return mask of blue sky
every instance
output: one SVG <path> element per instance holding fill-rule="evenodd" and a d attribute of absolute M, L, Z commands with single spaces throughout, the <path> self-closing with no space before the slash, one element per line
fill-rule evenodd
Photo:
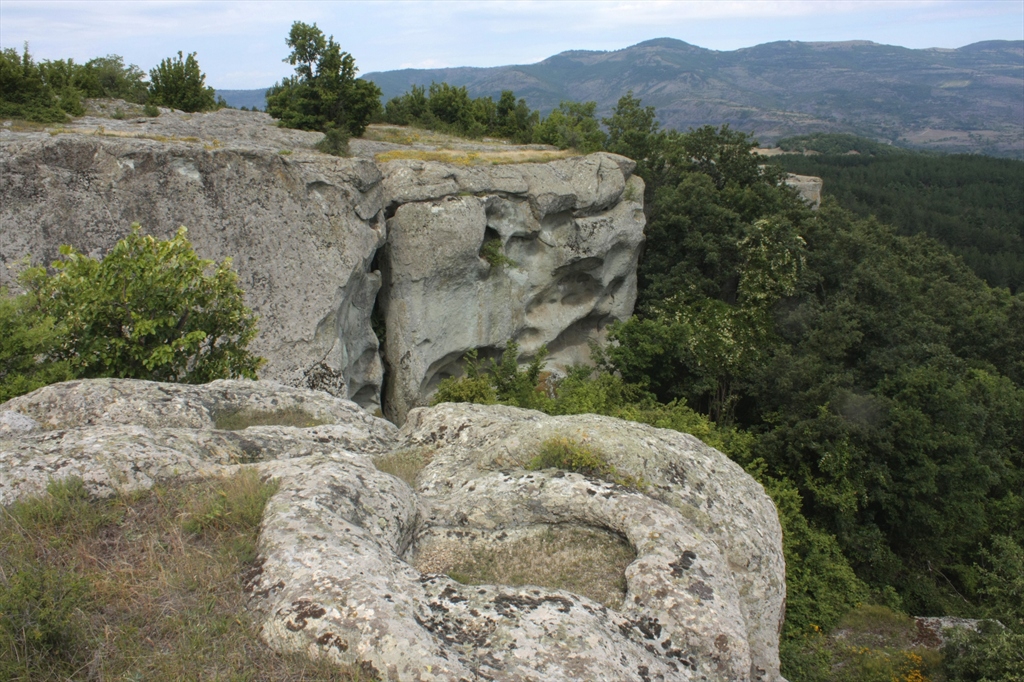
<path fill-rule="evenodd" d="M 354 56 L 362 73 L 411 67 L 480 66 L 532 63 L 568 49 L 615 50 L 656 37 L 671 37 L 714 50 L 731 50 L 777 40 L 824 41 L 861 39 L 913 48 L 954 48 L 984 40 L 1024 40 L 1024 3 L 1020 0 L 974 0 L 969 2 L 937 0 L 719 0 L 573 1 L 543 0 L 322 2 L 234 2 L 169 0 L 95 1 L 0 0 L 0 47 L 19 49 L 26 40 L 35 59 L 73 58 L 80 63 L 99 55 L 118 54 L 147 71 L 176 51 L 195 52 L 210 85 L 224 89 L 265 87 L 292 72 L 281 60 L 289 53 L 284 40 L 293 21 L 315 22 Z"/>

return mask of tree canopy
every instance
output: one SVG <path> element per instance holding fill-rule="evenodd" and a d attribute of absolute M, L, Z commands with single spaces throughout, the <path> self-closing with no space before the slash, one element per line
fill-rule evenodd
<path fill-rule="evenodd" d="M 150 71 L 149 102 L 189 112 L 198 112 L 212 110 L 218 107 L 214 89 L 205 85 L 205 75 L 200 70 L 195 52 L 184 56 L 180 50 L 175 58 L 163 59 L 160 64 Z"/>
<path fill-rule="evenodd" d="M 315 23 L 310 25 L 298 21 L 293 23 L 286 43 L 293 51 L 283 60 L 295 67 L 295 74 L 270 88 L 267 93 L 267 112 L 279 120 L 281 125 L 292 128 L 323 131 L 331 129 L 340 129 L 353 136 L 360 136 L 380 106 L 380 90 L 374 83 L 355 78 L 358 71 L 353 56 L 343 51 L 332 37 L 326 37 Z"/>

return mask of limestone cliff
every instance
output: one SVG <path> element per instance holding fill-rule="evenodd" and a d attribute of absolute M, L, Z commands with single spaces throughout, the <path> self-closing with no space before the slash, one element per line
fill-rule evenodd
<path fill-rule="evenodd" d="M 260 316 L 260 333 L 252 348 L 269 360 L 261 375 L 291 385 L 322 389 L 374 410 L 385 388 L 388 415 L 401 422 L 408 410 L 425 402 L 442 377 L 459 373 L 462 353 L 475 347 L 486 358 L 512 338 L 528 356 L 546 343 L 552 352 L 551 370 L 586 359 L 589 339 L 598 339 L 608 322 L 629 317 L 636 294 L 636 263 L 643 237 L 642 181 L 632 175 L 632 161 L 605 153 L 553 162 L 469 167 L 428 161 L 374 162 L 372 147 L 360 158 L 335 158 L 311 149 L 322 135 L 276 128 L 265 114 L 224 110 L 192 115 L 166 111 L 159 117 L 120 120 L 83 118 L 67 129 L 22 134 L 0 129 L 0 285 L 14 286 L 18 260 L 29 255 L 36 263 L 53 261 L 61 244 L 70 244 L 87 254 L 102 255 L 138 221 L 151 234 L 167 238 L 183 224 L 200 256 L 219 260 L 231 256 L 250 305 Z M 480 255 L 485 242 L 496 239 L 507 260 L 494 266 Z M 377 305 L 388 330 L 382 354 L 370 321 Z"/>

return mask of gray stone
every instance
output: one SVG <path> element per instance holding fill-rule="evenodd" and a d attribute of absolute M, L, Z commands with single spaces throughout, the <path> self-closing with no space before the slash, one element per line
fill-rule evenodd
<path fill-rule="evenodd" d="M 260 317 L 260 333 L 250 348 L 269 360 L 261 375 L 292 385 L 315 387 L 354 400 L 373 411 L 378 405 L 383 370 L 369 318 L 380 281 L 370 267 L 377 249 L 385 240 L 381 173 L 371 160 L 337 158 L 292 145 L 311 145 L 322 135 L 276 128 L 265 114 L 223 110 L 207 114 L 164 114 L 158 118 L 133 120 L 79 119 L 70 134 L 8 134 L 0 137 L 0 220 L 4 233 L 0 245 L 0 285 L 16 288 L 14 264 L 27 255 L 37 264 L 56 260 L 60 244 L 69 244 L 85 253 L 101 257 L 138 221 L 147 233 L 167 239 L 183 224 L 199 256 L 211 259 L 231 257 L 248 304 Z"/>
<path fill-rule="evenodd" d="M 51 385 L 4 403 L 2 414 L 39 425 L 35 429 L 17 432 L 0 431 L 0 504 L 6 504 L 23 495 L 41 493 L 51 479 L 72 476 L 82 477 L 91 493 L 100 497 L 146 489 L 160 479 L 218 474 L 235 465 L 274 459 L 300 458 L 345 449 L 376 455 L 392 449 L 397 430 L 388 421 L 370 416 L 355 404 L 318 391 L 289 387 L 265 381 L 224 380 L 202 385 L 167 384 L 120 379 L 93 379 Z M 236 428 L 247 424 L 308 421 L 310 427 L 267 425 L 234 430 L 217 429 L 217 423 L 228 418 Z"/>
<path fill-rule="evenodd" d="M 0 436 L 23 433 L 35 430 L 40 428 L 38 422 L 17 412 L 8 410 L 0 411 Z"/>
<path fill-rule="evenodd" d="M 443 404 L 430 409 L 413 409 L 402 431 L 403 447 L 430 447 L 430 463 L 418 477 L 418 491 L 423 499 L 457 499 L 461 490 L 477 488 L 489 477 L 519 470 L 537 453 L 545 439 L 565 437 L 594 445 L 622 473 L 641 478 L 648 484 L 647 496 L 682 516 L 694 536 L 709 544 L 691 551 L 710 562 L 703 570 L 714 577 L 705 580 L 717 594 L 737 596 L 730 606 L 742 614 L 744 647 L 749 647 L 749 669 L 746 676 L 722 679 L 779 680 L 778 637 L 784 612 L 785 572 L 781 546 L 781 529 L 774 506 L 759 484 L 725 456 L 686 434 L 595 415 L 551 417 L 536 412 L 503 406 Z M 493 499 L 460 507 L 472 526 L 494 528 L 508 512 Z M 719 555 L 724 564 L 715 564 Z M 721 595 L 720 604 L 729 598 Z"/>
<path fill-rule="evenodd" d="M 811 206 L 812 209 L 816 210 L 820 207 L 823 182 L 821 178 L 813 176 L 806 176 L 794 174 L 788 174 L 784 181 L 786 185 L 796 190 L 802 199 Z"/>
<path fill-rule="evenodd" d="M 383 285 L 379 299 L 388 330 L 383 352 L 389 371 L 385 395 L 386 415 L 400 424 L 410 408 L 425 404 L 443 379 L 463 373 L 462 357 L 467 351 L 477 350 L 482 358 L 497 357 L 509 339 L 518 342 L 524 361 L 546 346 L 550 352 L 547 368 L 558 373 L 570 365 L 589 360 L 589 342 L 603 340 L 606 325 L 630 316 L 636 296 L 636 264 L 643 239 L 642 180 L 623 174 L 633 169 L 630 161 L 607 153 L 543 164 L 525 164 L 507 168 L 509 184 L 501 177 L 480 174 L 430 162 L 389 162 L 384 181 L 392 197 L 399 187 L 407 190 L 388 222 L 388 244 L 382 261 Z M 500 240 L 500 249 L 514 264 L 490 264 L 480 253 L 487 240 Z M 525 181 L 526 193 L 513 181 L 516 173 Z"/>
<path fill-rule="evenodd" d="M 244 581 L 264 639 L 274 650 L 325 656 L 393 681 L 700 680 L 717 681 L 778 680 L 777 633 L 781 618 L 784 573 L 777 516 L 763 489 L 724 456 L 687 435 L 596 416 L 554 417 L 508 407 L 447 404 L 413 410 L 402 431 L 348 402 L 317 392 L 265 382 L 222 381 L 199 387 L 106 379 L 53 385 L 3 404 L 4 423 L 37 423 L 38 427 L 0 434 L 0 505 L 42 491 L 48 481 L 78 475 L 97 497 L 142 490 L 160 480 L 224 475 L 249 466 L 281 484 L 265 511 L 258 545 L 259 559 Z M 616 610 L 568 591 L 539 586 L 464 585 L 442 574 L 419 573 L 414 558 L 440 539 L 484 547 L 504 537 L 554 527 L 598 530 L 625 538 L 637 555 L 625 570 L 625 600 Z M 522 467 L 545 439 L 556 436 L 587 441 L 622 473 L 644 478 L 640 490 L 557 470 L 525 471 Z M 414 489 L 376 468 L 373 461 L 418 448 L 428 461 Z M 300 414 L 328 423 L 308 427 L 268 425 L 229 431 L 214 428 L 225 416 Z"/>
<path fill-rule="evenodd" d="M 487 358 L 512 338 L 521 344 L 525 360 L 547 343 L 554 372 L 588 358 L 588 341 L 601 341 L 608 322 L 629 316 L 635 299 L 636 261 L 643 233 L 642 180 L 631 176 L 636 164 L 624 157 L 603 153 L 540 164 L 469 166 L 409 160 L 377 164 L 372 158 L 336 158 L 313 150 L 323 134 L 278 128 L 266 114 L 228 110 L 196 115 L 164 109 L 159 117 L 104 118 L 119 109 L 130 117 L 140 109 L 122 102 L 90 101 L 89 114 L 58 130 L 22 134 L 0 129 L 0 285 L 17 291 L 16 264 L 26 256 L 37 264 L 56 260 L 61 243 L 100 258 L 138 221 L 147 233 L 166 239 L 182 224 L 200 257 L 218 260 L 231 257 L 248 304 L 260 317 L 260 332 L 250 349 L 269 359 L 260 376 L 294 386 L 314 388 L 354 401 L 372 412 L 380 407 L 386 353 L 393 381 L 387 391 L 397 402 L 387 413 L 400 421 L 410 407 L 425 403 L 442 377 L 461 372 L 461 353 L 476 348 Z M 490 267 L 477 256 L 484 238 L 498 237 L 517 267 Z M 370 320 L 377 303 L 387 314 L 388 347 L 381 349 Z M 377 261 L 388 271 L 390 295 L 377 298 L 382 281 Z M 388 241 L 385 215 L 399 234 Z M 456 323 L 462 328 L 438 328 L 441 321 Z M 453 319 L 438 312 L 459 308 Z M 369 143 L 356 140 L 356 153 Z M 429 206 L 428 217 L 415 207 Z"/>

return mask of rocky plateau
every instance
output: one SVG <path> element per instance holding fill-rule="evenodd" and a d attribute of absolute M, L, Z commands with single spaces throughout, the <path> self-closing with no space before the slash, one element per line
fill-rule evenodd
<path fill-rule="evenodd" d="M 349 401 L 318 391 L 268 382 L 224 380 L 198 386 L 96 378 L 48 386 L 0 405 L 0 505 L 43 491 L 50 480 L 79 476 L 92 496 L 106 496 L 144 490 L 161 480 L 225 475 L 248 466 L 281 484 L 265 510 L 258 546 L 259 558 L 245 581 L 264 641 L 275 650 L 323 655 L 394 681 L 558 681 L 779 680 L 778 644 L 785 590 L 780 528 L 775 508 L 759 484 L 722 454 L 685 434 L 599 416 L 552 417 L 518 408 L 457 404 L 413 408 L 401 430 Z M 541 585 L 464 584 L 439 571 L 420 570 L 423 556 L 446 544 L 485 551 L 555 529 L 595 529 L 627 542 L 635 557 L 624 570 L 622 600 L 615 608 L 567 590 Z M 542 443 L 553 436 L 595 443 L 618 470 L 645 482 L 640 490 L 559 470 L 528 471 L 524 467 Z M 386 472 L 388 459 L 415 453 L 423 466 L 410 484 Z M 315 427 L 274 425 L 281 414 L 303 414 Z"/>

